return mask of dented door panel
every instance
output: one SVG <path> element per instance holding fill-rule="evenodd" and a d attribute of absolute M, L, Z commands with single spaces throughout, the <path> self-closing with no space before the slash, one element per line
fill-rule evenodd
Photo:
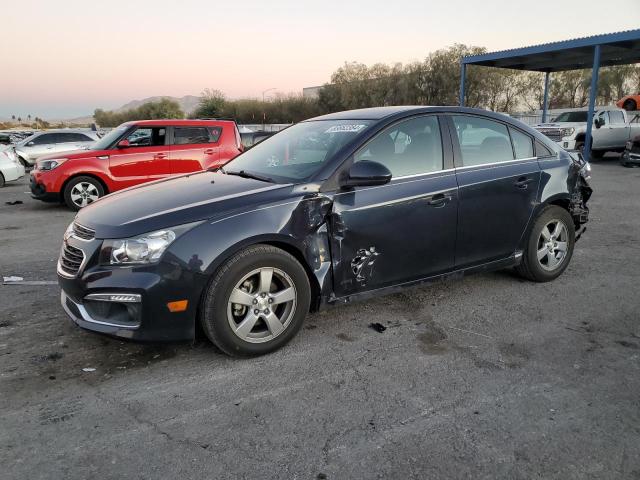
<path fill-rule="evenodd" d="M 409 281 L 446 271 L 453 268 L 458 198 L 455 175 L 451 172 L 439 172 L 435 174 L 428 174 L 415 178 L 397 179 L 385 186 L 358 188 L 335 195 L 330 221 L 335 293 L 338 297 Z"/>

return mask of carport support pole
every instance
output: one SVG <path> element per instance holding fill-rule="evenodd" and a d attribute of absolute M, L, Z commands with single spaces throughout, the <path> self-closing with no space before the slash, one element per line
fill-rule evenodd
<path fill-rule="evenodd" d="M 461 107 L 465 107 L 465 91 L 466 69 L 466 62 L 465 64 L 463 60 L 461 60 L 460 83 L 460 96 L 459 103 Z"/>
<path fill-rule="evenodd" d="M 547 119 L 548 105 L 548 99 L 549 81 L 550 73 L 548 70 L 545 74 L 544 91 L 543 105 L 542 118 L 542 123 L 546 123 Z"/>
<path fill-rule="evenodd" d="M 587 124 L 587 131 L 586 129 L 583 157 L 588 161 L 590 160 L 590 156 L 592 141 L 592 132 L 595 104 L 597 93 L 599 69 L 600 67 L 600 45 L 596 45 L 594 48 L 594 52 L 592 70 L 590 90 Z"/>

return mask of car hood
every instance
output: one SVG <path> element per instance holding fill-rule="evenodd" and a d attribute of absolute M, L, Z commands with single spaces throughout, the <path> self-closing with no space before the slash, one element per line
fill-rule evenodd
<path fill-rule="evenodd" d="M 534 125 L 533 128 L 539 129 L 544 128 L 572 128 L 583 127 L 587 124 L 583 122 L 560 122 L 556 123 L 543 123 Z"/>
<path fill-rule="evenodd" d="M 221 218 L 289 197 L 292 191 L 291 185 L 275 184 L 214 172 L 200 172 L 145 184 L 108 195 L 81 210 L 75 219 L 78 223 L 96 231 L 96 238 L 125 238 L 160 229 L 208 219 Z"/>
<path fill-rule="evenodd" d="M 38 156 L 38 161 L 44 160 L 57 159 L 64 158 L 68 160 L 93 158 L 92 157 L 106 156 L 110 155 L 111 151 L 107 150 L 99 150 L 77 149 L 65 151 L 49 154 Z"/>

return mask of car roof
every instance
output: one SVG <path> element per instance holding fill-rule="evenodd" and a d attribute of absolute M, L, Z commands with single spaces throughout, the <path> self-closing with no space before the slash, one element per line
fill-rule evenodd
<path fill-rule="evenodd" d="M 50 129 L 39 131 L 34 132 L 34 135 L 38 134 L 51 133 L 85 133 L 95 134 L 96 132 L 89 129 L 69 128 L 61 128 L 57 129 Z"/>
<path fill-rule="evenodd" d="M 452 113 L 478 114 L 499 119 L 503 121 L 510 118 L 508 116 L 487 110 L 474 108 L 454 106 L 417 106 L 397 106 L 379 107 L 359 109 L 338 112 L 312 118 L 306 121 L 327 120 L 377 120 L 377 121 L 394 117 L 399 118 L 416 114 L 441 112 Z"/>
<path fill-rule="evenodd" d="M 229 124 L 235 124 L 234 120 L 215 120 L 193 119 L 158 119 L 154 120 L 142 120 L 126 122 L 126 125 L 139 125 L 162 126 L 205 126 Z"/>

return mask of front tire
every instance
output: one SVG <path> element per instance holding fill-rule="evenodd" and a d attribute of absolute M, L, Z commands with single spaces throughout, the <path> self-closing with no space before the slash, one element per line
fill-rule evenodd
<path fill-rule="evenodd" d="M 565 209 L 554 205 L 546 206 L 534 223 L 530 231 L 521 263 L 517 268 L 517 272 L 524 278 L 537 282 L 547 282 L 553 280 L 562 274 L 567 267 L 573 254 L 575 242 L 575 229 L 572 217 Z"/>
<path fill-rule="evenodd" d="M 5 178 L 3 174 L 1 172 L 0 175 L 0 188 L 4 187 L 5 185 Z"/>
<path fill-rule="evenodd" d="M 309 310 L 311 295 L 309 280 L 303 266 L 289 253 L 269 245 L 255 245 L 238 253 L 225 262 L 214 275 L 203 297 L 201 308 L 200 320 L 205 334 L 220 350 L 229 355 L 246 357 L 266 354 L 283 346 L 299 331 Z"/>
<path fill-rule="evenodd" d="M 627 111 L 637 111 L 637 106 L 636 101 L 632 99 L 629 99 L 625 101 L 623 105 L 623 109 Z"/>
<path fill-rule="evenodd" d="M 105 194 L 104 188 L 100 182 L 92 177 L 84 176 L 80 176 L 72 179 L 64 188 L 63 197 L 66 204 L 72 210 L 77 211 L 86 206 L 96 201 Z"/>

